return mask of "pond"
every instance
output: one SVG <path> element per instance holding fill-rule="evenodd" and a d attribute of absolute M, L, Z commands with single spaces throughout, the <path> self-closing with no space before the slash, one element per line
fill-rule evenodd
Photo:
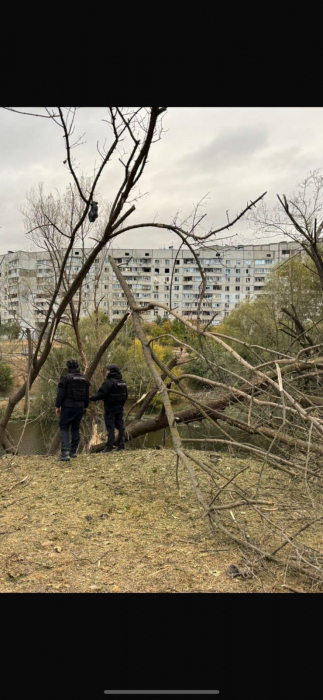
<path fill-rule="evenodd" d="M 198 441 L 202 438 L 222 438 L 224 437 L 218 428 L 203 421 L 178 426 L 181 437 L 190 441 L 183 444 L 188 449 L 223 451 L 227 451 L 227 446 L 220 443 L 205 443 Z M 42 424 L 37 420 L 27 423 L 19 448 L 19 454 L 46 454 L 52 436 L 55 423 Z M 127 449 L 140 449 L 161 447 L 172 448 L 172 443 L 169 429 L 147 434 L 127 443 Z M 226 427 L 227 431 L 233 439 L 247 443 L 251 445 L 263 447 L 268 446 L 267 441 L 260 436 L 250 436 L 242 433 L 238 429 Z M 10 422 L 10 432 L 16 444 L 18 443 L 24 427 L 24 418 Z"/>

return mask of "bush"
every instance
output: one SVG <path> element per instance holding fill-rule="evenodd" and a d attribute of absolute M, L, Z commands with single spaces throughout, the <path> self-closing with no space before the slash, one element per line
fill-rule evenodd
<path fill-rule="evenodd" d="M 0 391 L 5 391 L 11 387 L 13 383 L 13 378 L 12 371 L 9 365 L 2 363 L 0 363 Z"/>
<path fill-rule="evenodd" d="M 0 337 L 6 337 L 11 340 L 15 340 L 19 338 L 21 333 L 21 328 L 19 323 L 17 322 L 10 322 L 10 321 L 6 323 L 2 323 L 0 326 Z"/>

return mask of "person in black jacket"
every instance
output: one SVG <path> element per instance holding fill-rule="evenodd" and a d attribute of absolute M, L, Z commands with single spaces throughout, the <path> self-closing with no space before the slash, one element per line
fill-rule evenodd
<path fill-rule="evenodd" d="M 115 438 L 115 428 L 119 431 L 117 445 L 119 450 L 125 449 L 125 432 L 123 416 L 123 408 L 128 396 L 127 387 L 119 368 L 116 364 L 109 364 L 107 367 L 107 378 L 95 395 L 89 397 L 89 401 L 93 401 L 104 400 L 104 413 L 105 423 L 108 435 L 107 445 L 104 452 L 112 452 Z"/>
<path fill-rule="evenodd" d="M 67 373 L 60 378 L 56 400 L 56 415 L 60 417 L 59 424 L 61 435 L 61 454 L 57 461 L 69 461 L 71 457 L 75 458 L 80 439 L 80 434 L 79 429 L 82 418 L 89 404 L 89 382 L 82 372 L 76 360 L 70 360 L 66 362 Z M 69 444 L 69 429 L 71 426 L 71 448 Z"/>

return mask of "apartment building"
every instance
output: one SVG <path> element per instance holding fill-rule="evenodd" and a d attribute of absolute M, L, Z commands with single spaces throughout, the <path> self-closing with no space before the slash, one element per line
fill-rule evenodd
<path fill-rule="evenodd" d="M 275 265 L 283 262 L 299 251 L 300 247 L 292 240 L 267 244 L 228 246 L 202 246 L 195 252 L 206 277 L 207 284 L 201 308 L 201 319 L 207 321 L 216 315 L 213 323 L 218 324 L 244 300 L 250 300 L 262 294 L 269 275 Z M 202 278 L 196 260 L 188 248 L 179 250 L 170 247 L 161 249 L 110 249 L 109 253 L 121 267 L 124 277 L 140 305 L 147 306 L 150 300 L 170 305 L 185 317 L 196 318 Z M 46 252 L 10 252 L 0 257 L 0 319 L 1 323 L 17 318 L 22 325 L 40 330 L 57 277 L 57 270 Z M 98 307 L 107 314 L 110 320 L 118 320 L 127 308 L 127 302 L 123 291 L 104 252 L 94 263 L 82 285 L 81 315 L 85 316 Z M 83 250 L 76 248 L 70 254 L 67 267 L 68 276 L 71 280 L 77 275 L 90 249 Z M 146 312 L 146 320 L 153 320 L 158 315 L 165 316 L 165 312 L 157 308 Z"/>

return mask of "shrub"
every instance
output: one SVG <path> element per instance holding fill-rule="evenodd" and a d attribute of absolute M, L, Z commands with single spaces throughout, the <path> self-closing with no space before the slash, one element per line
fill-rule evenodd
<path fill-rule="evenodd" d="M 2 323 L 0 326 L 0 336 L 2 337 L 6 337 L 11 340 L 15 340 L 18 339 L 21 333 L 21 328 L 19 323 L 14 321 L 8 321 L 10 322 Z"/>
<path fill-rule="evenodd" d="M 5 391 L 11 387 L 13 383 L 13 376 L 11 368 L 8 364 L 0 363 L 0 391 Z"/>

